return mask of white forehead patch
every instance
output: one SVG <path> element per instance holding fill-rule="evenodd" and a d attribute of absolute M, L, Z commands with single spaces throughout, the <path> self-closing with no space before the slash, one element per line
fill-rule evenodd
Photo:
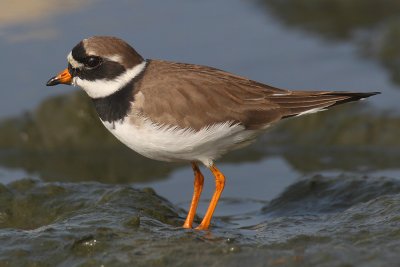
<path fill-rule="evenodd" d="M 67 59 L 69 63 L 74 68 L 82 68 L 84 65 L 81 63 L 80 63 L 73 58 L 72 53 L 73 52 L 70 52 L 67 57 Z"/>

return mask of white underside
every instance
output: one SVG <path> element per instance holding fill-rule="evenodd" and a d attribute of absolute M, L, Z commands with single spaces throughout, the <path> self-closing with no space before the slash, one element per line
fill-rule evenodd
<path fill-rule="evenodd" d="M 250 143 L 255 137 L 259 131 L 247 130 L 241 125 L 230 122 L 220 123 L 203 128 L 198 131 L 191 129 L 183 129 L 176 127 L 158 125 L 152 122 L 148 119 L 140 118 L 135 118 L 135 121 L 140 120 L 140 123 L 133 124 L 127 116 L 125 119 L 114 123 L 103 122 L 106 128 L 123 143 L 135 151 L 144 156 L 150 158 L 163 161 L 199 161 L 207 166 L 211 166 L 214 160 L 230 150 L 244 146 Z"/>

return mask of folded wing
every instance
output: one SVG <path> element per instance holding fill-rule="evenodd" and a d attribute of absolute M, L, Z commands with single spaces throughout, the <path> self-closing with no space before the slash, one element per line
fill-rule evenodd
<path fill-rule="evenodd" d="M 263 84 L 213 68 L 196 65 L 158 61 L 156 65 L 151 60 L 147 67 L 145 77 L 137 87 L 134 94 L 143 93 L 143 99 L 136 106 L 137 110 L 145 117 L 151 117 L 154 122 L 163 125 L 177 126 L 181 128 L 190 128 L 196 130 L 218 123 L 230 121 L 234 123 L 239 123 L 250 129 L 260 129 L 283 118 L 312 113 L 340 104 L 354 101 L 371 96 L 378 93 L 362 93 L 319 91 L 291 91 L 277 88 Z"/>

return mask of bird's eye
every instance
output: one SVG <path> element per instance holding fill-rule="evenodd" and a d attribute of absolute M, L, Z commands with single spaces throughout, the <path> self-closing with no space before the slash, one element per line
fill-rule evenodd
<path fill-rule="evenodd" d="M 85 66 L 90 68 L 94 68 L 100 65 L 101 61 L 101 58 L 95 56 L 91 56 L 86 59 Z"/>

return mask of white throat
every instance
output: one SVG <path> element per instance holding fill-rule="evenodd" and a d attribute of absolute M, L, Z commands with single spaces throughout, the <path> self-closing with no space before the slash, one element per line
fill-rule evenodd
<path fill-rule="evenodd" d="M 116 92 L 122 88 L 143 71 L 145 67 L 147 62 L 143 60 L 143 62 L 127 70 L 123 73 L 112 80 L 100 79 L 92 81 L 87 80 L 83 80 L 78 77 L 74 77 L 72 81 L 72 85 L 81 87 L 91 98 L 103 98 L 108 96 Z"/>

